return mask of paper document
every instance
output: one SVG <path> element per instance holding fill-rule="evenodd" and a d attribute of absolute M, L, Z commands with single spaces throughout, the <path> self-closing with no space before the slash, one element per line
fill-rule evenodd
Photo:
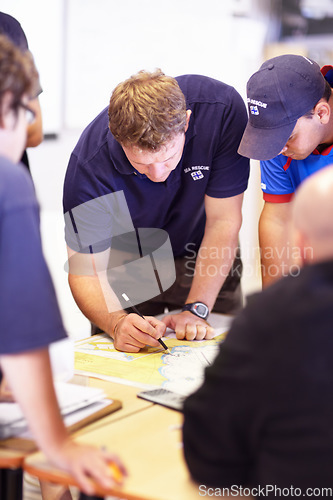
<path fill-rule="evenodd" d="M 65 416 L 86 408 L 98 403 L 103 406 L 110 403 L 110 400 L 105 400 L 105 394 L 102 389 L 61 382 L 55 382 L 55 388 L 58 402 L 62 415 Z M 11 436 L 19 434 L 27 429 L 27 423 L 20 407 L 17 403 L 0 402 L 0 439 L 5 439 Z"/>

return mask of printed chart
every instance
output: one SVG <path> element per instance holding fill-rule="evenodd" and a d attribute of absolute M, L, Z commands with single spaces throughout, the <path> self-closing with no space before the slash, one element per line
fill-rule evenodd
<path fill-rule="evenodd" d="M 205 368 L 211 364 L 218 352 L 219 344 L 223 340 L 231 322 L 231 317 L 224 317 L 224 324 L 214 328 L 216 336 L 212 340 L 204 341 L 178 341 L 170 330 L 163 339 L 171 351 L 171 355 L 166 353 L 161 347 L 156 348 L 146 347 L 138 353 L 124 353 L 116 350 L 110 337 L 104 333 L 76 342 L 75 347 L 75 373 L 83 374 L 135 386 L 142 388 L 154 388 L 161 387 L 187 396 L 202 384 Z"/>

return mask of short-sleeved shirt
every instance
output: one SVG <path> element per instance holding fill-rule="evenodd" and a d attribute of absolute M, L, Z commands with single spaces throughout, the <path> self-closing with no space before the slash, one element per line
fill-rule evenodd
<path fill-rule="evenodd" d="M 0 157 L 0 304 L 0 355 L 23 352 L 34 349 L 45 347 L 51 343 L 66 337 L 53 285 L 42 251 L 39 223 L 39 208 L 37 203 L 31 178 L 22 165 L 15 165 L 7 159 Z"/>
<path fill-rule="evenodd" d="M 320 169 L 332 164 L 333 156 L 333 144 L 321 152 L 316 149 L 306 158 L 302 160 L 297 160 L 280 155 L 271 160 L 263 161 L 260 162 L 261 172 L 261 185 L 263 193 L 263 197 L 265 201 L 275 203 L 285 203 L 291 200 L 295 191 L 303 180 Z M 333 67 L 328 65 L 321 69 L 322 74 L 332 87 L 333 84 Z"/>
<path fill-rule="evenodd" d="M 269 161 L 261 161 L 261 186 L 264 194 L 263 196 L 265 201 L 276 203 L 282 203 L 289 202 L 298 186 L 305 178 L 328 165 L 332 164 L 333 158 L 333 144 L 320 153 L 316 148 L 308 157 L 302 160 L 296 160 L 280 155 Z"/>
<path fill-rule="evenodd" d="M 204 199 L 205 195 L 218 198 L 232 197 L 244 192 L 247 186 L 249 171 L 249 161 L 236 152 L 247 122 L 247 114 L 243 100 L 234 88 L 214 79 L 198 75 L 185 75 L 176 78 L 186 99 L 187 106 L 192 112 L 186 136 L 183 154 L 178 165 L 164 182 L 157 183 L 150 180 L 144 175 L 137 172 L 129 162 L 122 148 L 108 129 L 108 111 L 106 107 L 83 132 L 71 156 L 66 174 L 64 190 L 64 213 L 88 201 L 114 192 L 123 191 L 134 227 L 160 228 L 168 232 L 175 257 L 185 255 L 187 251 L 187 245 L 191 244 L 191 251 L 199 247 L 204 233 L 205 219 Z M 72 231 L 67 231 L 67 244 L 76 251 L 80 251 Z"/>

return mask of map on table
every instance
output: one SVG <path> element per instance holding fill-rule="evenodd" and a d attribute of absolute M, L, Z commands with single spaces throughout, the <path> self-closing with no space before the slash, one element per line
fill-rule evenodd
<path fill-rule="evenodd" d="M 203 381 L 205 368 L 211 364 L 218 352 L 220 342 L 224 339 L 226 333 L 229 328 L 232 318 L 223 316 L 223 322 L 220 315 L 211 315 L 218 316 L 218 326 L 212 324 L 215 328 L 215 336 L 212 340 L 196 341 L 181 341 L 176 339 L 174 334 L 169 329 L 163 340 L 171 351 L 171 355 L 165 352 L 162 347 L 153 348 L 148 346 L 137 353 L 126 353 L 118 351 L 114 348 L 112 339 L 107 334 L 100 334 L 75 342 L 75 372 L 142 388 L 154 388 L 161 387 L 185 395 L 192 393 Z"/>

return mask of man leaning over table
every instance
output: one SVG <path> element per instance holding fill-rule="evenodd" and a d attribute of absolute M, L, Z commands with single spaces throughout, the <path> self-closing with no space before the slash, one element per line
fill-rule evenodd
<path fill-rule="evenodd" d="M 294 250 L 287 239 L 286 227 L 290 217 L 290 202 L 297 187 L 307 177 L 318 170 L 332 163 L 333 155 L 332 149 L 333 141 L 333 100 L 331 88 L 333 73 L 331 66 L 326 66 L 321 70 L 317 63 L 304 56 L 290 54 L 280 56 L 267 60 L 249 80 L 247 86 L 247 97 L 249 112 L 249 121 L 243 136 L 239 149 L 240 154 L 253 159 L 261 160 L 261 183 L 265 203 L 260 219 L 259 230 L 262 264 L 262 279 L 265 287 L 283 275 L 288 273 L 290 259 Z"/>
<path fill-rule="evenodd" d="M 175 330 L 178 339 L 208 339 L 213 334 L 206 317 L 211 310 L 232 314 L 242 306 L 240 285 L 241 265 L 238 253 L 238 235 L 241 224 L 241 212 L 243 193 L 247 186 L 250 162 L 238 154 L 237 149 L 247 121 L 245 105 L 234 88 L 211 78 L 190 74 L 171 79 L 159 70 L 152 73 L 142 71 L 117 86 L 111 96 L 109 107 L 104 109 L 83 132 L 70 158 L 64 185 L 64 212 L 69 214 L 80 205 L 111 193 L 123 192 L 135 228 L 161 228 L 169 235 L 175 260 L 177 276 L 175 284 L 161 295 L 138 306 L 141 313 L 155 315 L 163 313 L 166 305 L 170 310 L 186 308 L 177 314 L 169 314 L 160 322 L 149 316 L 144 319 L 134 314 L 128 314 L 123 309 L 110 314 L 97 276 L 83 276 L 70 271 L 69 282 L 74 298 L 82 311 L 91 321 L 113 338 L 115 347 L 120 350 L 136 352 L 146 345 L 159 346 L 157 339 L 162 336 L 167 325 Z M 70 228 L 66 227 L 69 257 L 81 250 L 76 244 L 77 234 L 70 238 Z M 195 272 L 188 267 L 189 255 L 197 255 Z M 87 223 L 86 231 L 94 233 L 99 220 L 95 219 L 94 224 Z M 100 221 L 105 221 L 105 213 L 101 213 Z"/>

